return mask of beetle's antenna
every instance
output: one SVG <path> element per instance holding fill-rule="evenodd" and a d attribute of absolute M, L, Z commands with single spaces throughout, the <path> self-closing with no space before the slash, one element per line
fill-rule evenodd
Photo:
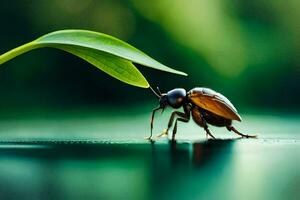
<path fill-rule="evenodd" d="M 162 95 L 162 94 L 158 86 L 157 85 L 157 89 L 160 95 L 161 97 Z"/>
<path fill-rule="evenodd" d="M 159 95 L 150 85 L 149 87 L 154 94 L 159 98 L 162 96 L 160 95 Z M 161 94 L 160 91 L 159 93 Z"/>

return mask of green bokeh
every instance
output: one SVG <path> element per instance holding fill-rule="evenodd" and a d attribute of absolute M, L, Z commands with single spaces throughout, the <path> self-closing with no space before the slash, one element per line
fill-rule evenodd
<path fill-rule="evenodd" d="M 44 34 L 59 29 L 76 28 L 92 30 L 113 35 L 130 43 L 166 65 L 188 72 L 189 77 L 182 77 L 152 70 L 140 68 L 153 86 L 160 86 L 163 92 L 179 86 L 188 89 L 198 86 L 210 87 L 222 93 L 230 99 L 239 110 L 263 110 L 294 112 L 298 112 L 300 108 L 300 77 L 299 14 L 300 3 L 291 0 L 283 2 L 268 2 L 257 0 L 249 2 L 229 1 L 198 1 L 194 0 L 184 1 L 159 0 L 153 1 L 128 0 L 124 1 L 116 0 L 86 1 L 70 0 L 38 1 L 30 2 L 18 0 L 13 2 L 5 1 L 1 3 L 0 14 L 2 21 L 2 28 L 0 40 L 0 52 L 4 52 Z M 58 50 L 50 49 L 40 49 L 21 56 L 2 66 L 0 77 L 0 109 L 47 108 L 62 108 L 91 107 L 111 104 L 111 106 L 129 104 L 134 105 L 149 101 L 154 98 L 146 90 L 130 87 L 115 80 L 81 60 Z"/>

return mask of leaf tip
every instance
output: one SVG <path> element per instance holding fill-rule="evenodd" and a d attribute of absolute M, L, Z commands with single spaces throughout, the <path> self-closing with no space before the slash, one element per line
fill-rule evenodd
<path fill-rule="evenodd" d="M 173 73 L 180 75 L 187 76 L 188 76 L 188 74 L 184 72 L 180 71 L 177 71 Z"/>
<path fill-rule="evenodd" d="M 183 72 L 182 73 L 181 75 L 186 76 L 188 76 L 188 74 Z"/>
<path fill-rule="evenodd" d="M 149 83 L 147 81 L 147 84 L 142 86 L 142 88 L 146 88 L 146 89 L 150 87 Z"/>

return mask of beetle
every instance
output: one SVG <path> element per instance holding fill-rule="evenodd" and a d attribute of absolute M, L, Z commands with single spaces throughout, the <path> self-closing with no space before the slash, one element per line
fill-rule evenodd
<path fill-rule="evenodd" d="M 244 134 L 240 132 L 232 126 L 232 120 L 242 121 L 242 119 L 233 105 L 226 97 L 219 93 L 211 89 L 203 87 L 198 87 L 194 88 L 187 92 L 182 88 L 177 88 L 170 91 L 166 93 L 161 93 L 157 86 L 158 93 L 150 87 L 152 91 L 159 99 L 159 103 L 158 107 L 154 108 L 152 112 L 151 120 L 150 124 L 151 128 L 151 133 L 148 139 L 152 140 L 152 134 L 155 112 L 159 110 L 163 112 L 166 107 L 169 106 L 175 109 L 181 108 L 182 106 L 184 112 L 173 111 L 170 117 L 167 128 L 163 133 L 158 136 L 167 135 L 169 130 L 172 126 L 175 120 L 174 128 L 173 126 L 172 140 L 175 140 L 175 136 L 177 131 L 177 125 L 178 121 L 188 123 L 192 115 L 192 118 L 196 124 L 203 128 L 206 132 L 206 134 L 215 139 L 208 127 L 208 124 L 219 127 L 226 127 L 228 131 L 232 131 L 240 136 L 247 138 L 255 138 L 255 135 L 250 135 Z"/>

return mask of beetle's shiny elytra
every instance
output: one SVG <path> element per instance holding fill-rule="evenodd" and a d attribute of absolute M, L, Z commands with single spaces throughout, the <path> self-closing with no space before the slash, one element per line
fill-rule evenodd
<path fill-rule="evenodd" d="M 207 134 L 213 138 L 215 138 L 210 131 L 207 124 L 209 124 L 220 127 L 226 127 L 230 131 L 232 131 L 239 135 L 243 137 L 250 138 L 257 136 L 242 134 L 232 126 L 232 120 L 242 121 L 242 120 L 233 104 L 223 95 L 209 88 L 197 87 L 187 92 L 182 88 L 177 88 L 169 91 L 169 92 L 161 94 L 159 90 L 159 94 L 155 92 L 152 88 L 150 88 L 155 94 L 159 99 L 159 106 L 153 110 L 151 120 L 151 134 L 149 138 L 151 140 L 152 135 L 154 115 L 157 110 L 164 110 L 168 106 L 169 106 L 175 109 L 183 107 L 184 112 L 174 111 L 172 113 L 166 131 L 162 134 L 167 134 L 169 129 L 172 127 L 174 120 L 175 124 L 173 129 L 172 140 L 175 140 L 175 135 L 177 131 L 177 121 L 185 122 L 189 122 L 191 115 L 193 119 L 199 126 L 204 128 Z"/>

